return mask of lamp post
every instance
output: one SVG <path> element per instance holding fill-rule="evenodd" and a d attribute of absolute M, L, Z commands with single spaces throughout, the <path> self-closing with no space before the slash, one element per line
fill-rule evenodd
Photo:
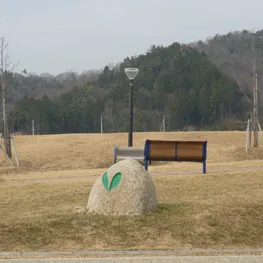
<path fill-rule="evenodd" d="M 137 68 L 125 68 L 124 71 L 126 75 L 130 81 L 130 105 L 129 109 L 130 117 L 130 125 L 129 130 L 128 143 L 128 147 L 132 147 L 133 143 L 133 82 L 135 78 L 139 72 L 139 69 Z"/>

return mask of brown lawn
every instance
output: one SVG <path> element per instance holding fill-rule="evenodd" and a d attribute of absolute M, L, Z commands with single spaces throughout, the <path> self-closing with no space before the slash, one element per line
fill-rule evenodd
<path fill-rule="evenodd" d="M 176 132 L 174 133 L 136 133 L 134 137 L 134 146 L 143 146 L 146 138 L 159 139 L 192 140 L 208 140 L 208 174 L 202 175 L 200 164 L 178 163 L 159 163 L 148 168 L 150 172 L 167 171 L 177 175 L 153 175 L 159 201 L 159 206 L 156 211 L 143 217 L 108 217 L 86 214 L 85 208 L 92 185 L 100 174 L 113 163 L 113 146 L 127 146 L 127 134 L 87 134 L 28 136 L 16 136 L 15 140 L 21 165 L 19 169 L 10 168 L 8 162 L 2 163 L 0 179 L 0 251 L 33 251 L 105 249 L 161 249 L 200 248 L 263 248 L 263 148 L 260 147 L 249 154 L 245 154 L 245 132 Z M 200 174 L 192 172 L 200 170 Z M 246 170 L 251 167 L 255 170 Z"/>

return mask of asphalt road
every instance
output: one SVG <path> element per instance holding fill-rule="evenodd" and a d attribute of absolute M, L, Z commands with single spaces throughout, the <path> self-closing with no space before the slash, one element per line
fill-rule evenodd
<path fill-rule="evenodd" d="M 130 257 L 108 258 L 75 258 L 63 259 L 59 258 L 35 259 L 0 259 L 0 263 L 17 263 L 15 262 L 24 263 L 30 263 L 34 262 L 39 263 L 95 263 L 231 263 L 263 263 L 263 256 L 184 256 L 180 257 L 172 256 L 167 256 L 165 257 Z"/>

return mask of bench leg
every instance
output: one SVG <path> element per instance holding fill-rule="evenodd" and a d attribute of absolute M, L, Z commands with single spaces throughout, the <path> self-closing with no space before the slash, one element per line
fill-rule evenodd
<path fill-rule="evenodd" d="M 148 171 L 148 160 L 144 159 L 144 165 L 146 170 Z"/>
<path fill-rule="evenodd" d="M 206 161 L 204 161 L 203 164 L 203 172 L 205 175 L 206 171 Z"/>

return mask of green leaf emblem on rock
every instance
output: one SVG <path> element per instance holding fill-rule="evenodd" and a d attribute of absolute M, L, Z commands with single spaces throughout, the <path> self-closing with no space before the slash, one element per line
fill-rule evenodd
<path fill-rule="evenodd" d="M 107 172 L 105 172 L 102 177 L 102 182 L 103 184 L 107 191 L 108 189 L 108 176 Z"/>
<path fill-rule="evenodd" d="M 119 171 L 118 173 L 116 173 L 112 179 L 109 189 L 109 191 L 113 189 L 118 186 L 121 180 L 122 175 Z"/>
<path fill-rule="evenodd" d="M 119 172 L 114 175 L 110 183 L 110 184 L 109 186 L 108 176 L 107 172 L 105 172 L 102 177 L 102 182 L 104 186 L 107 191 L 110 191 L 118 186 L 121 180 L 122 176 L 123 175 Z"/>

